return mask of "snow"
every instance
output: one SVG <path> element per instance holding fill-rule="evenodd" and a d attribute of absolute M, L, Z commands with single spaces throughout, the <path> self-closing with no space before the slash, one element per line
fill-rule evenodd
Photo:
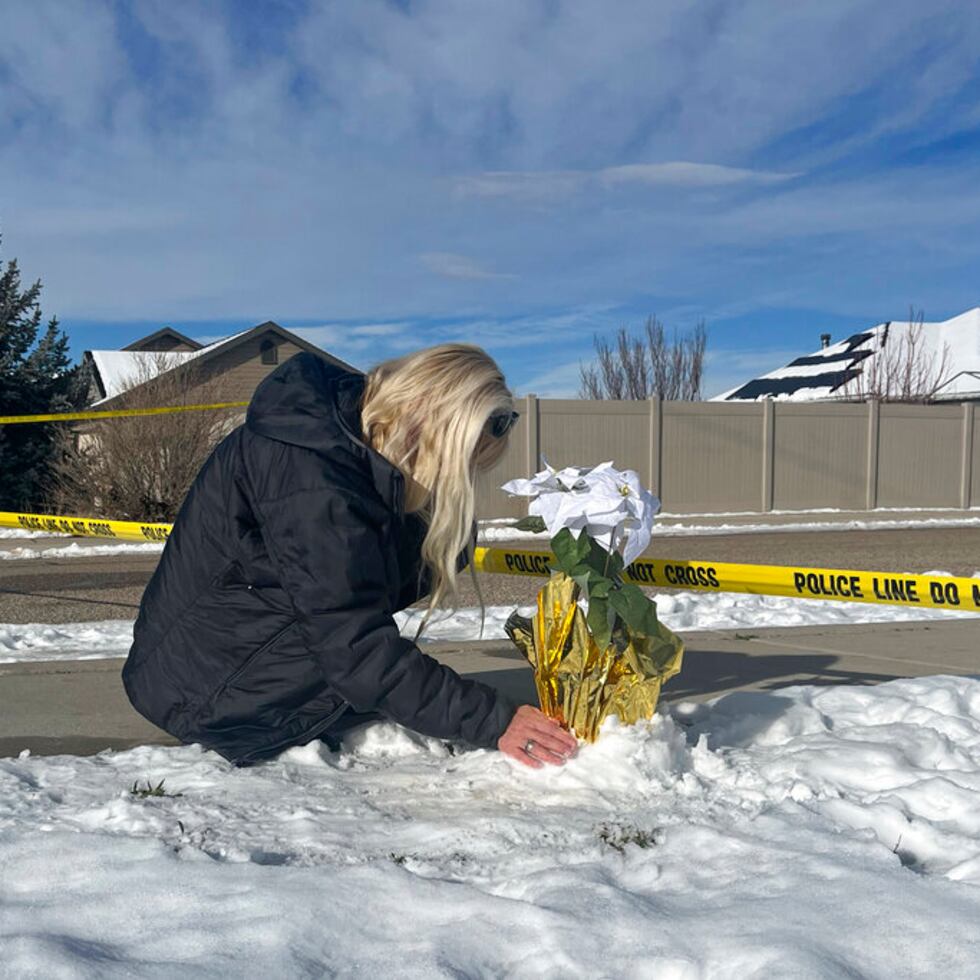
<path fill-rule="evenodd" d="M 64 660 L 88 660 L 127 656 L 133 641 L 133 620 L 120 619 L 86 622 L 47 624 L 36 623 L 22 624 L 0 624 L 0 663 L 13 663 Z"/>
<path fill-rule="evenodd" d="M 796 515 L 846 514 L 855 512 L 832 507 L 793 509 L 775 509 L 762 513 L 758 511 L 698 512 L 687 513 L 660 511 L 658 519 L 705 517 L 766 517 Z M 927 513 L 963 513 L 965 508 L 957 507 L 877 507 L 870 511 L 861 511 L 861 513 L 879 514 L 892 513 L 922 514 Z M 975 506 L 965 510 L 976 512 L 980 511 L 980 507 Z"/>
<path fill-rule="evenodd" d="M 686 523 L 679 521 L 670 524 L 658 522 L 655 526 L 654 537 L 703 536 L 784 532 L 793 533 L 823 531 L 913 529 L 948 527 L 980 527 L 980 515 L 972 516 L 929 518 L 914 518 L 902 520 L 876 519 L 872 520 L 858 519 L 836 521 L 735 523 L 708 524 Z M 537 533 L 522 531 L 504 524 L 491 523 L 480 528 L 480 543 L 492 544 L 525 540 L 550 540 L 547 531 Z"/>
<path fill-rule="evenodd" d="M 660 512 L 655 525 L 655 535 L 698 535 L 784 531 L 853 530 L 980 526 L 980 508 L 931 508 L 927 511 L 917 508 L 878 508 L 873 511 L 858 512 L 827 508 L 797 511 L 775 510 L 764 513 L 749 511 L 686 514 Z M 535 534 L 511 528 L 516 518 L 498 518 L 479 521 L 480 543 L 493 543 L 536 539 L 547 540 L 547 533 Z M 93 552 L 82 544 L 58 554 L 32 551 L 26 547 L 13 557 L 62 557 L 85 554 L 122 554 L 134 550 L 149 550 L 142 542 L 91 545 L 103 550 Z M 73 535 L 0 526 L 0 539 L 37 538 L 66 540 Z M 713 522 L 728 518 L 757 518 L 753 523 L 740 522 L 719 524 Z M 806 521 L 807 516 L 839 516 L 838 520 L 821 519 Z M 780 518 L 798 516 L 800 521 L 780 523 Z M 855 513 L 869 515 L 860 519 L 842 516 Z M 883 518 L 885 514 L 909 515 L 905 517 Z M 697 519 L 709 519 L 714 523 L 698 524 Z M 154 549 L 160 550 L 163 544 L 153 544 Z"/>
<path fill-rule="evenodd" d="M 43 559 L 149 553 L 161 553 L 164 547 L 164 542 L 140 542 L 105 544 L 83 544 L 73 542 L 62 547 L 41 548 L 25 546 L 0 551 L 0 560 L 35 559 Z"/>
<path fill-rule="evenodd" d="M 659 618 L 672 630 L 684 631 L 904 622 L 976 617 L 973 612 L 879 605 L 732 593 L 684 592 L 651 594 L 657 601 Z M 132 620 L 108 620 L 91 622 L 52 624 L 0 624 L 0 663 L 11 663 L 125 657 L 132 643 Z M 464 607 L 453 612 L 443 611 L 435 613 L 420 641 L 443 641 L 506 640 L 503 625 L 514 609 L 514 605 L 487 606 L 483 634 L 479 607 Z M 413 639 L 424 611 L 413 609 L 398 613 L 395 617 L 403 635 Z M 534 615 L 534 606 L 517 607 L 524 616 Z"/>
<path fill-rule="evenodd" d="M 958 511 L 961 516 L 897 519 L 861 519 L 788 522 L 730 523 L 698 524 L 677 520 L 673 523 L 656 523 L 654 537 L 709 536 L 782 532 L 789 533 L 824 531 L 908 529 L 963 527 L 980 527 L 980 514 L 965 516 L 971 512 Z M 34 545 L 0 549 L 0 560 L 67 558 L 163 552 L 164 542 L 138 542 L 90 543 L 90 538 L 84 543 L 73 541 L 65 546 L 41 547 Z M 512 542 L 549 541 L 547 532 L 536 533 L 521 531 L 509 526 L 512 520 L 482 522 L 479 531 L 479 544 L 496 545 Z M 0 538 L 38 537 L 48 539 L 68 536 L 0 528 Z M 709 515 L 688 515 L 693 517 Z"/>
<path fill-rule="evenodd" d="M 337 754 L 317 742 L 242 771 L 197 747 L 146 747 L 94 756 L 0 759 L 0 955 L 5 977 L 268 976 L 733 978 L 978 976 L 980 957 L 980 679 L 940 676 L 861 687 L 795 687 L 772 693 L 732 693 L 707 705 L 681 704 L 627 730 L 609 721 L 602 737 L 562 769 L 528 770 L 493 751 L 467 751 L 381 723 L 353 732 Z M 137 798 L 130 787 L 163 780 L 166 797 Z"/>
<path fill-rule="evenodd" d="M 166 372 L 196 356 L 199 351 L 164 351 L 91 350 L 91 354 L 105 391 L 105 397 L 92 403 L 91 407 L 95 407 L 112 398 L 143 380 L 147 380 L 157 375 L 161 365 Z"/>
<path fill-rule="evenodd" d="M 64 534 L 57 534 L 49 532 L 29 530 L 24 528 L 0 527 L 0 539 L 9 538 L 9 539 L 22 538 L 41 538 L 64 537 Z"/>

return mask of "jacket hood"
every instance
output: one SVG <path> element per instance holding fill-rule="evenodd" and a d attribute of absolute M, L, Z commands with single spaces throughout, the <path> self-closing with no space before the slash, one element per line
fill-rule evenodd
<path fill-rule="evenodd" d="M 330 363 L 310 352 L 304 351 L 291 357 L 262 380 L 255 390 L 246 412 L 245 426 L 258 435 L 328 454 L 340 451 L 355 458 L 369 472 L 378 492 L 390 507 L 396 507 L 402 478 L 400 471 L 364 442 L 360 419 L 360 401 L 365 385 L 365 376 Z"/>
<path fill-rule="evenodd" d="M 350 443 L 352 439 L 362 442 L 357 402 L 363 392 L 364 378 L 305 351 L 291 357 L 262 380 L 255 390 L 247 409 L 245 424 L 252 431 L 266 437 L 319 451 Z"/>

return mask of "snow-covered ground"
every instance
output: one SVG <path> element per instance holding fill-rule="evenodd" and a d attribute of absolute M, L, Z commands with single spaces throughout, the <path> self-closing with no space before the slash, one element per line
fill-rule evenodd
<path fill-rule="evenodd" d="M 977 613 L 780 597 L 730 593 L 691 593 L 655 593 L 660 619 L 672 629 L 679 631 L 918 621 L 977 617 Z M 90 622 L 51 624 L 0 624 L 0 663 L 125 657 L 132 642 L 132 620 L 106 620 Z M 480 608 L 466 607 L 451 613 L 435 613 L 421 640 L 461 641 L 504 638 L 503 625 L 515 606 L 487 606 L 482 634 Z M 410 610 L 395 616 L 404 636 L 414 637 L 423 612 Z M 533 615 L 534 607 L 519 607 L 523 615 Z"/>
<path fill-rule="evenodd" d="M 56 545 L 51 547 L 23 546 L 0 551 L 0 560 L 65 558 L 66 557 L 86 557 L 125 554 L 162 553 L 164 546 L 164 542 L 121 542 L 101 544 L 87 542 L 83 544 L 74 541 L 65 545 Z"/>
<path fill-rule="evenodd" d="M 973 516 L 866 520 L 860 519 L 788 522 L 730 523 L 706 524 L 677 520 L 672 523 L 658 522 L 655 528 L 655 537 L 716 536 L 738 534 L 819 532 L 972 527 L 980 527 L 980 514 Z M 163 552 L 164 543 L 125 542 L 99 543 L 87 541 L 60 545 L 51 541 L 51 536 L 47 536 L 47 541 L 0 550 L 0 560 L 78 557 L 102 555 Z M 535 533 L 519 530 L 511 526 L 511 521 L 488 521 L 480 525 L 478 541 L 480 545 L 494 546 L 512 542 L 537 542 L 547 545 L 548 532 Z"/>
<path fill-rule="evenodd" d="M 313 743 L 252 769 L 238 770 L 197 747 L 146 747 L 98 756 L 0 759 L 0 956 L 4 977 L 290 977 L 299 976 L 637 978 L 973 978 L 980 969 L 980 680 L 943 676 L 856 687 L 804 687 L 728 695 L 708 705 L 681 704 L 630 730 L 613 724 L 562 770 L 528 771 L 496 752 L 466 751 L 380 723 L 353 733 L 340 754 Z M 167 796 L 140 798 L 130 788 L 163 781 Z"/>
<path fill-rule="evenodd" d="M 133 620 L 119 619 L 87 622 L 48 624 L 37 623 L 21 624 L 0 623 L 0 663 L 32 662 L 62 660 L 87 660 L 126 656 L 133 641 Z"/>
<path fill-rule="evenodd" d="M 7 527 L 0 527 L 0 539 L 29 538 L 56 538 L 54 537 L 66 538 L 65 534 L 56 534 L 49 532 L 29 530 L 28 529 Z"/>
<path fill-rule="evenodd" d="M 835 520 L 766 521 L 766 515 L 758 515 L 760 521 L 752 523 L 697 523 L 698 516 L 703 519 L 711 515 L 673 515 L 670 522 L 658 518 L 654 531 L 654 537 L 701 536 L 713 536 L 737 534 L 818 532 L 822 531 L 920 529 L 966 527 L 980 527 L 980 512 L 951 511 L 950 517 L 854 518 Z M 519 530 L 509 525 L 514 522 L 502 519 L 484 522 L 480 529 L 480 542 L 488 545 L 533 540 L 544 542 L 548 540 L 547 532 L 535 533 Z M 713 515 L 720 518 L 729 515 Z"/>

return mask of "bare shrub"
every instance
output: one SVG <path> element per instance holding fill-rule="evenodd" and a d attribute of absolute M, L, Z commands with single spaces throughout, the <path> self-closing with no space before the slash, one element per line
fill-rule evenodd
<path fill-rule="evenodd" d="M 84 424 L 77 429 L 61 429 L 58 436 L 59 454 L 46 492 L 51 506 L 59 513 L 140 521 L 172 521 L 199 470 L 220 440 L 243 420 L 242 409 L 190 411 L 147 416 L 119 417 Z M 234 400 L 227 377 L 208 375 L 194 359 L 168 371 L 174 362 L 167 352 L 154 352 L 127 380 L 118 407 L 127 409 L 214 403 Z"/>
<path fill-rule="evenodd" d="M 909 323 L 888 323 L 878 334 L 879 345 L 877 350 L 862 363 L 863 370 L 839 390 L 848 399 L 919 403 L 935 402 L 936 393 L 948 379 L 950 360 L 949 344 L 944 343 L 940 350 L 926 342 L 923 311 L 916 312 L 910 307 Z"/>
<path fill-rule="evenodd" d="M 700 400 L 707 335 L 703 321 L 699 322 L 690 336 L 679 337 L 675 331 L 671 340 L 666 339 L 663 324 L 653 316 L 646 320 L 643 337 L 633 337 L 625 327 L 618 330 L 613 344 L 597 336 L 594 340 L 596 363 L 580 367 L 580 397 L 595 400 L 634 400 L 659 396 L 665 400 Z"/>

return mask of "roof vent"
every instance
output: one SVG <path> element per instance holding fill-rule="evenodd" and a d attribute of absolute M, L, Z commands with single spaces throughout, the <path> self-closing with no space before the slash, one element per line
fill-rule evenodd
<path fill-rule="evenodd" d="M 831 338 L 831 333 L 823 333 L 820 335 L 821 345 L 822 348 L 828 348 L 830 344 Z"/>

